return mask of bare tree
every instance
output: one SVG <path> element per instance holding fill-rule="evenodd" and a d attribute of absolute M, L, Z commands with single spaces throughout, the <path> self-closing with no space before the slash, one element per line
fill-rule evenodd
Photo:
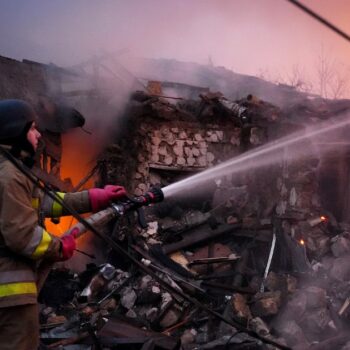
<path fill-rule="evenodd" d="M 312 91 L 313 86 L 312 84 L 307 77 L 307 76 L 303 68 L 298 64 L 294 64 L 291 71 L 287 76 L 287 83 L 292 86 L 296 88 L 299 91 L 306 92 L 308 93 Z"/>
<path fill-rule="evenodd" d="M 345 94 L 349 92 L 349 74 L 340 73 L 338 70 L 335 75 L 334 75 L 330 84 L 330 89 L 332 94 L 332 98 L 337 99 L 345 97 L 347 95 Z"/>
<path fill-rule="evenodd" d="M 258 77 L 274 83 L 287 85 L 299 91 L 307 93 L 315 93 L 324 98 L 341 99 L 339 98 L 350 97 L 350 70 L 349 66 L 341 65 L 337 60 L 332 57 L 329 49 L 327 53 L 322 45 L 320 52 L 316 58 L 314 79 L 310 79 L 310 76 L 306 74 L 304 69 L 300 65 L 299 63 L 293 65 L 291 70 L 282 74 L 273 74 L 267 69 L 259 69 Z"/>
<path fill-rule="evenodd" d="M 331 84 L 332 77 L 334 73 L 334 69 L 335 65 L 334 60 L 330 58 L 330 56 L 325 54 L 325 51 L 323 46 L 321 47 L 321 51 L 319 54 L 317 58 L 317 63 L 316 67 L 318 83 L 318 91 L 321 96 L 325 98 L 328 98 L 329 88 L 330 82 Z"/>
<path fill-rule="evenodd" d="M 318 87 L 318 92 L 321 96 L 325 98 L 330 98 L 337 99 L 344 97 L 348 93 L 349 81 L 349 72 L 332 57 L 331 54 L 325 52 L 323 45 L 321 48 L 320 54 L 318 55 L 316 67 Z"/>
<path fill-rule="evenodd" d="M 259 71 L 259 77 L 266 80 L 273 82 L 277 84 L 282 84 L 287 85 L 299 91 L 308 93 L 312 92 L 313 88 L 312 84 L 305 73 L 303 68 L 298 64 L 294 64 L 291 71 L 283 74 L 279 73 L 273 78 L 271 74 L 267 69 Z"/>

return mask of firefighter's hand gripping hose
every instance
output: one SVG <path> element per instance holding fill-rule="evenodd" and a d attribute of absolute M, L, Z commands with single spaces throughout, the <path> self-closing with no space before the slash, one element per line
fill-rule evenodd
<path fill-rule="evenodd" d="M 61 239 L 61 247 L 60 258 L 56 261 L 64 261 L 69 259 L 73 256 L 74 252 L 76 249 L 76 241 L 75 241 L 78 236 L 80 232 L 79 228 L 74 228 L 76 229 L 70 230 L 70 234 L 62 236 Z"/>
<path fill-rule="evenodd" d="M 146 228 L 147 226 L 142 210 L 144 206 L 157 203 L 163 200 L 164 196 L 162 190 L 159 188 L 153 187 L 147 192 L 143 195 L 137 196 L 123 196 L 122 199 L 114 203 L 110 203 L 110 204 L 107 208 L 92 215 L 84 221 L 80 221 L 75 225 L 68 230 L 64 235 L 65 236 L 69 235 L 75 232 L 75 238 L 78 238 L 88 230 L 91 229 L 84 224 L 87 223 L 93 226 L 101 226 L 111 221 L 111 219 L 122 216 L 129 212 L 133 211 L 137 213 L 138 217 L 139 224 L 142 228 Z"/>
<path fill-rule="evenodd" d="M 127 192 L 123 186 L 113 185 L 106 185 L 103 189 L 99 188 L 93 188 L 88 190 L 92 212 L 95 213 L 108 207 L 109 203 L 122 199 L 127 196 Z"/>
<path fill-rule="evenodd" d="M 226 319 L 223 315 L 213 310 L 200 302 L 196 299 L 189 296 L 185 293 L 176 289 L 164 280 L 118 244 L 110 237 L 94 227 L 89 221 L 81 217 L 74 209 L 70 207 L 58 196 L 51 192 L 50 188 L 46 184 L 42 184 L 30 170 L 15 159 L 11 154 L 1 147 L 0 148 L 1 152 L 22 172 L 37 186 L 42 189 L 45 193 L 65 208 L 71 215 L 75 217 L 84 228 L 90 231 L 103 240 L 117 253 L 119 253 L 128 259 L 141 270 L 156 280 L 169 292 L 180 296 L 185 300 L 189 301 L 190 303 L 212 315 L 224 322 L 234 327 L 240 332 L 244 332 L 255 338 L 260 340 L 265 343 L 273 345 L 281 349 L 290 349 L 290 348 L 271 339 L 264 337 L 233 320 Z M 142 199 L 136 200 L 134 204 L 135 208 L 150 204 L 159 202 L 164 199 L 164 195 L 162 189 L 155 189 L 145 194 Z M 115 211 L 116 209 L 108 208 L 104 210 Z"/>

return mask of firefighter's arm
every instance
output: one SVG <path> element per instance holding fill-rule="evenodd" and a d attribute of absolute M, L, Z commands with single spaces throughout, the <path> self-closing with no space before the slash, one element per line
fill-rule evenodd
<path fill-rule="evenodd" d="M 97 212 L 104 209 L 112 202 L 126 197 L 126 191 L 124 187 L 116 185 L 107 185 L 103 188 L 93 188 L 89 190 L 79 192 L 71 193 L 56 192 L 55 195 L 57 196 L 72 209 L 79 213 L 93 212 Z M 40 200 L 33 202 L 34 207 L 38 207 L 40 201 L 41 203 L 40 210 L 42 210 L 45 217 L 57 217 L 71 214 L 57 201 L 46 194 L 42 194 Z"/>
<path fill-rule="evenodd" d="M 34 208 L 39 209 L 39 206 L 45 217 L 58 217 L 67 215 L 71 215 L 59 202 L 53 199 L 48 195 L 40 192 L 39 198 L 34 198 L 32 204 Z M 69 193 L 59 192 L 55 192 L 54 195 L 58 197 L 66 204 L 77 212 L 82 213 L 90 212 L 91 210 L 90 200 L 89 198 L 88 191 L 79 191 L 81 192 Z"/>
<path fill-rule="evenodd" d="M 50 234 L 42 227 L 38 223 L 38 218 L 36 210 L 32 206 L 31 199 L 32 189 L 29 183 L 19 176 L 14 176 L 5 183 L 1 191 L 0 212 L 0 229 L 4 239 L 7 248 L 16 253 L 34 260 L 46 258 L 56 260 L 61 257 L 62 244 L 60 239 Z"/>

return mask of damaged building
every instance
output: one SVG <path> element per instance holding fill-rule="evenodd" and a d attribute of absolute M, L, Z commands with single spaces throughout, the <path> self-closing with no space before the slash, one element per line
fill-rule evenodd
<path fill-rule="evenodd" d="M 0 89 L 1 98 L 22 98 L 32 102 L 42 119 L 42 130 L 49 133 L 38 173 L 53 189 L 71 191 L 83 187 L 91 176 L 100 187 L 110 183 L 122 184 L 136 198 L 146 195 L 151 188 L 162 188 L 165 199 L 146 208 L 131 202 L 118 203 L 121 210 L 115 218 L 99 229 L 115 243 L 98 242 L 88 245 L 90 257 L 85 256 L 86 268 L 75 271 L 68 265 L 59 264 L 51 272 L 40 294 L 41 341 L 48 349 L 179 349 L 350 349 L 350 337 L 347 330 L 350 312 L 349 161 L 346 117 L 350 109 L 349 100 L 326 100 L 251 77 L 245 77 L 220 68 L 196 66 L 196 73 L 191 81 L 189 65 L 174 61 L 148 62 L 149 78 L 132 67 L 128 69 L 108 54 L 67 70 L 26 61 L 22 62 L 1 58 L 0 64 L 8 80 Z M 109 140 L 100 147 L 90 171 L 75 188 L 70 181 L 61 179 L 60 169 L 62 133 L 82 125 L 92 132 L 100 128 L 104 115 L 117 116 Z M 96 113 L 101 123 L 90 124 L 87 115 Z M 60 106 L 67 106 L 75 111 L 67 117 Z M 182 72 L 183 79 L 174 80 L 176 70 Z M 23 82 L 13 81 L 18 74 L 23 76 Z M 49 107 L 56 108 L 56 112 L 44 113 Z M 157 63 L 160 71 L 168 74 L 156 74 Z M 55 116 L 54 122 L 48 123 L 49 116 Z"/>

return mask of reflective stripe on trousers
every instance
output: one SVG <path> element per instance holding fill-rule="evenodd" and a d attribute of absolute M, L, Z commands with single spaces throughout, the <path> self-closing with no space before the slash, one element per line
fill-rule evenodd
<path fill-rule="evenodd" d="M 34 273 L 30 270 L 15 270 L 13 271 L 6 271 L 0 272 L 0 297 L 4 297 L 8 296 L 28 294 L 37 294 L 37 287 L 35 281 L 35 277 Z"/>
<path fill-rule="evenodd" d="M 0 284 L 0 298 L 3 297 L 18 295 L 31 294 L 37 294 L 37 287 L 35 282 L 16 282 L 18 283 L 14 283 Z"/>

